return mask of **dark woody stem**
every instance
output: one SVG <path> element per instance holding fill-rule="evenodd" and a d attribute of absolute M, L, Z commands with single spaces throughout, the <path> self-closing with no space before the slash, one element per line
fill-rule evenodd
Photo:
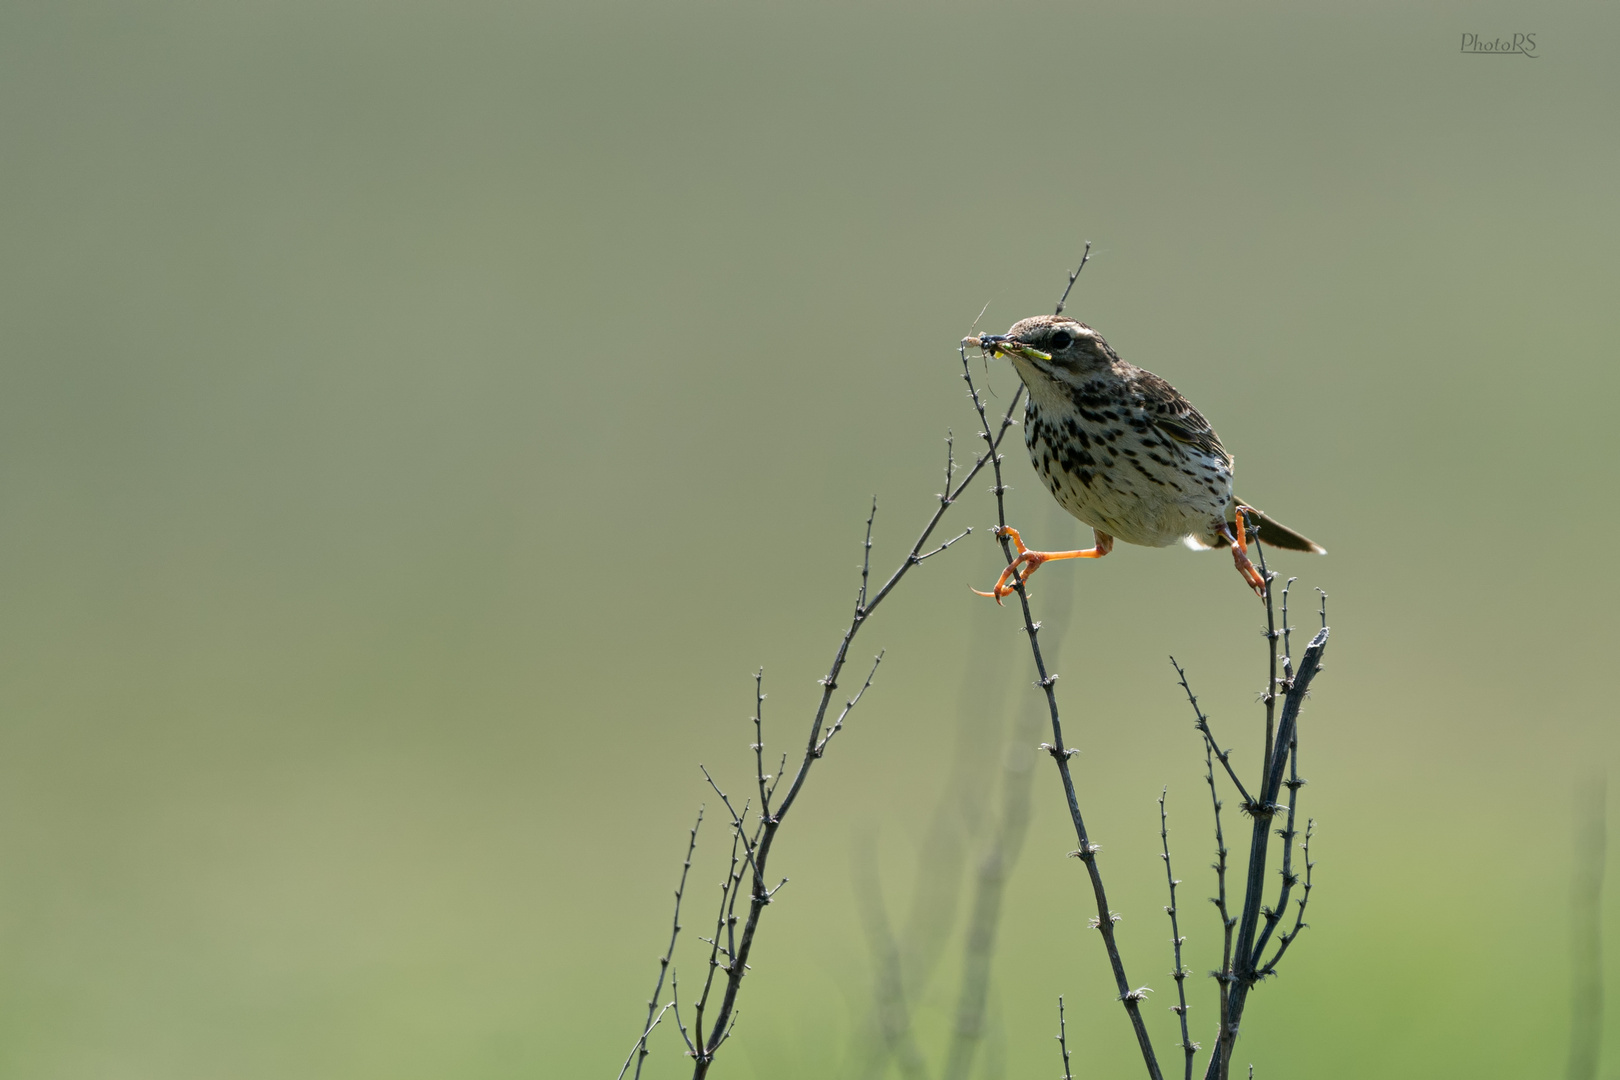
<path fill-rule="evenodd" d="M 1053 742 L 1045 747 L 1058 767 L 1079 849 L 1072 854 L 1084 863 L 1090 880 L 1097 908 L 1094 925 L 1101 933 L 1119 994 L 1135 1032 L 1147 1071 L 1152 1080 L 1163 1080 L 1140 1008 L 1146 989 L 1132 989 L 1126 975 L 1113 927 L 1117 915 L 1109 909 L 1105 889 L 1097 863 L 1097 847 L 1090 840 L 1081 812 L 1068 760 L 1076 751 L 1064 747 L 1060 713 L 1054 690 L 1056 676 L 1049 673 L 1039 645 L 1039 625 L 1033 618 L 1025 586 L 1016 574 L 1010 578 L 1020 600 L 1024 622 L 1039 678 L 1038 683 L 1046 695 L 1052 731 Z M 1001 457 L 992 444 L 991 461 L 996 480 L 994 488 L 998 512 L 998 535 L 1007 564 L 1013 563 L 1014 553 L 1006 533 L 1005 488 L 1001 474 Z M 983 428 L 981 433 L 986 442 L 991 444 L 990 425 L 980 396 L 973 383 L 965 347 L 960 349 L 964 375 Z"/>

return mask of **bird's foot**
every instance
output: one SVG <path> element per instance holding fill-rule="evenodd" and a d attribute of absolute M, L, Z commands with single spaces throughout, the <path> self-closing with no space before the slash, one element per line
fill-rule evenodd
<path fill-rule="evenodd" d="M 1052 556 L 1048 553 L 1032 551 L 1026 548 L 1017 529 L 1008 526 L 995 528 L 993 535 L 1010 537 L 1018 553 L 1002 572 L 992 590 L 988 592 L 972 589 L 975 594 L 995 599 L 1000 606 L 1004 597 L 1013 593 L 1017 584 L 1023 584 L 1042 563 Z"/>
<path fill-rule="evenodd" d="M 1231 547 L 1236 569 L 1256 595 L 1263 600 L 1266 594 L 1267 583 L 1266 579 L 1247 556 L 1247 528 L 1243 513 L 1251 508 L 1240 505 L 1235 508 L 1236 525 L 1235 538 L 1228 533 L 1229 538 L 1233 540 Z"/>
<path fill-rule="evenodd" d="M 1077 558 L 1099 558 L 1108 553 L 1112 546 L 1112 537 L 1096 531 L 1096 546 L 1092 549 L 1058 552 L 1046 552 L 1030 550 L 1024 544 L 1018 531 L 1009 525 L 995 529 L 995 535 L 1008 537 L 1012 540 L 1017 553 L 1004 570 L 991 591 L 971 590 L 979 595 L 992 598 L 1000 605 L 1004 597 L 1013 593 L 1017 587 L 1025 583 L 1035 570 L 1048 561 Z"/>

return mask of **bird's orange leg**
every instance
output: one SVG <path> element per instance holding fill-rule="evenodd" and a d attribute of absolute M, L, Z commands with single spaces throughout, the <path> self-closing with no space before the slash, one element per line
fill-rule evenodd
<path fill-rule="evenodd" d="M 1246 527 L 1244 512 L 1247 508 L 1240 505 L 1235 508 L 1236 526 L 1236 538 L 1232 534 L 1232 530 L 1222 521 L 1221 526 L 1231 544 L 1232 552 L 1236 569 L 1255 593 L 1263 599 L 1265 595 L 1266 585 L 1265 579 L 1247 556 Z"/>
<path fill-rule="evenodd" d="M 1018 554 L 1007 566 L 990 592 L 971 590 L 979 595 L 994 598 L 999 605 L 1004 597 L 1015 591 L 1015 585 L 1008 582 L 1013 579 L 1018 585 L 1026 582 L 1031 574 L 1046 561 L 1079 558 L 1101 558 L 1112 550 L 1115 538 L 1094 528 L 1095 546 L 1091 549 L 1057 552 L 1033 551 L 1025 547 L 1017 530 L 1009 526 L 997 531 L 1010 537 L 1017 550 Z"/>

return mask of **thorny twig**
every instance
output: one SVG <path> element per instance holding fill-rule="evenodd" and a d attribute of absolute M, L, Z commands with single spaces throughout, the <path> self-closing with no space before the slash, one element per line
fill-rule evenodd
<path fill-rule="evenodd" d="M 1008 759 L 1003 769 L 1000 814 L 991 837 L 974 871 L 973 901 L 963 941 L 962 970 L 952 1036 L 941 1080 L 965 1080 L 973 1074 L 990 998 L 991 971 L 1007 880 L 1024 844 L 1030 818 L 1034 760 L 1019 754 Z M 1049 652 L 1058 652 L 1071 619 L 1074 592 L 1060 589 L 1050 600 L 1047 618 L 1042 621 L 1043 639 Z M 1044 717 L 1019 705 L 1012 735 L 1018 745 L 1037 741 Z M 1054 500 L 1047 509 L 1050 523 L 1060 526 L 1068 516 Z"/>
<path fill-rule="evenodd" d="M 711 944 L 707 973 L 702 992 L 694 1010 L 694 1025 L 700 1036 L 703 1032 L 703 1018 L 716 973 L 722 966 L 719 960 L 719 953 L 725 951 L 727 969 L 737 966 L 734 937 L 735 917 L 735 896 L 743 875 L 738 854 L 739 843 L 746 841 L 747 835 L 733 810 L 734 824 L 730 862 L 726 877 L 721 884 L 721 893 L 713 937 L 700 939 Z M 727 934 L 727 945 L 721 945 L 722 934 Z M 712 1031 L 719 1032 L 723 1026 L 717 1022 Z M 751 862 L 751 853 L 745 846 L 744 854 Z M 709 1051 L 718 1046 L 717 1041 Z"/>
<path fill-rule="evenodd" d="M 1302 885 L 1302 894 L 1296 902 L 1297 906 L 1296 918 L 1292 929 L 1279 936 L 1277 949 L 1268 963 L 1259 969 L 1258 973 L 1262 978 L 1273 974 L 1278 963 L 1300 931 L 1310 925 L 1303 921 L 1312 886 L 1312 871 L 1315 865 L 1310 856 L 1309 844 L 1314 834 L 1315 823 L 1314 819 L 1308 819 L 1305 833 L 1302 843 L 1302 855 L 1306 867 Z"/>
<path fill-rule="evenodd" d="M 1273 967 L 1261 968 L 1255 941 L 1264 909 L 1265 873 L 1273 815 L 1284 808 L 1277 803 L 1285 768 L 1297 748 L 1297 720 L 1312 681 L 1321 668 L 1321 659 L 1329 636 L 1323 596 L 1322 628 L 1310 641 L 1296 671 L 1290 672 L 1291 660 L 1285 651 L 1285 685 L 1283 707 L 1271 756 L 1265 764 L 1257 800 L 1250 811 L 1253 821 L 1244 896 L 1235 948 L 1222 970 L 1223 1004 L 1220 1033 L 1204 1076 L 1208 1080 L 1226 1080 L 1248 993 Z M 1282 900 L 1286 900 L 1292 865 L 1285 868 Z M 1269 610 L 1272 600 L 1272 577 L 1268 575 L 1265 598 Z M 1271 909 L 1280 918 L 1282 902 Z M 1276 650 L 1268 636 L 1268 649 Z"/>
<path fill-rule="evenodd" d="M 640 1070 L 640 1063 L 647 1057 L 646 1043 L 647 1039 L 673 1005 L 672 1001 L 659 1010 L 643 1032 L 636 1046 L 626 1060 L 618 1076 L 618 1080 L 622 1080 L 628 1070 L 633 1059 L 637 1062 L 637 1076 Z M 640 1058 L 636 1059 L 639 1051 Z"/>
<path fill-rule="evenodd" d="M 1213 751 L 1206 740 L 1206 780 L 1210 789 L 1217 847 L 1216 861 L 1211 867 L 1216 871 L 1218 894 L 1210 899 L 1217 909 L 1223 928 L 1223 951 L 1221 969 L 1210 974 L 1218 981 L 1220 1030 L 1225 1031 L 1228 1024 L 1228 1011 L 1231 976 L 1234 929 L 1238 920 L 1230 915 L 1227 903 L 1226 877 L 1228 850 L 1225 844 L 1221 817 L 1222 803 L 1218 795 L 1213 769 Z"/>
<path fill-rule="evenodd" d="M 1084 267 L 1089 260 L 1089 254 L 1092 245 L 1090 241 L 1085 241 L 1085 249 L 1081 262 L 1074 272 L 1068 276 L 1068 283 L 1054 311 L 1054 315 L 1061 315 L 1073 286 Z"/>
<path fill-rule="evenodd" d="M 1258 966 L 1269 940 L 1281 918 L 1285 915 L 1291 891 L 1298 880 L 1292 869 L 1292 849 L 1296 833 L 1295 824 L 1299 789 L 1307 782 L 1298 776 L 1297 730 L 1289 749 L 1290 777 L 1286 784 L 1290 791 L 1290 798 L 1284 827 L 1275 833 L 1282 841 L 1283 860 L 1281 870 L 1282 886 L 1277 903 L 1273 906 L 1261 908 L 1266 924 L 1254 948 L 1251 963 Z"/>
<path fill-rule="evenodd" d="M 687 878 L 690 870 L 697 837 L 703 818 L 703 810 L 700 806 L 696 820 L 689 832 L 689 844 L 685 857 L 679 882 L 675 891 L 675 900 L 670 941 L 665 953 L 659 960 L 659 973 L 654 992 L 648 1003 L 648 1018 L 641 1035 L 621 1071 L 618 1080 L 622 1080 L 631 1063 L 635 1059 L 635 1080 L 639 1080 L 644 1062 L 648 1055 L 647 1040 L 670 1006 L 666 1005 L 663 1010 L 654 1013 L 672 957 L 674 947 L 680 931 L 680 908 Z"/>
<path fill-rule="evenodd" d="M 1255 803 L 1228 761 L 1231 750 L 1221 751 L 1214 738 L 1207 719 L 1189 685 L 1185 672 L 1172 655 L 1170 660 L 1178 675 L 1182 687 L 1196 716 L 1195 727 L 1203 736 L 1209 749 L 1216 760 L 1220 761 L 1229 778 L 1242 797 L 1245 809 L 1252 807 Z"/>
<path fill-rule="evenodd" d="M 850 699 L 846 701 L 843 709 L 820 742 L 815 745 L 814 754 L 818 758 L 823 755 L 828 744 L 842 729 L 845 719 L 871 685 L 877 669 L 883 658 L 884 654 L 881 650 L 874 659 L 870 672 L 859 691 Z"/>
<path fill-rule="evenodd" d="M 871 674 L 824 735 L 825 720 L 853 641 L 878 606 L 891 594 L 911 568 L 955 543 L 959 536 L 925 552 L 930 538 L 946 513 L 987 464 L 999 460 L 999 446 L 1014 422 L 1015 412 L 1022 399 L 1022 387 L 1011 402 L 987 448 L 958 481 L 953 442 L 948 444 L 945 491 L 938 495 L 938 505 L 910 549 L 890 576 L 874 593 L 870 591 L 871 534 L 876 511 L 875 499 L 867 523 L 860 583 L 851 620 L 842 635 L 826 675 L 819 681 L 823 689 L 810 724 L 801 761 L 779 803 L 773 803 L 778 784 L 786 773 L 786 756 L 775 778 L 766 787 L 763 769 L 763 729 L 756 707 L 756 780 L 762 787 L 759 825 L 751 832 L 722 793 L 733 820 L 734 847 L 741 849 L 741 859 L 734 852 L 711 950 L 710 969 L 690 1033 L 681 1025 L 694 1066 L 693 1080 L 705 1077 L 717 1051 L 734 1028 L 737 1001 L 763 911 L 781 885 L 767 888 L 766 867 L 781 824 L 803 791 L 809 772 L 871 681 Z M 717 969 L 725 972 L 724 990 L 714 1018 L 705 1025 L 704 1012 Z M 747 913 L 739 919 L 736 910 L 742 874 L 741 863 L 746 865 L 751 878 Z M 721 934 L 725 936 L 725 965 L 719 964 Z"/>
<path fill-rule="evenodd" d="M 762 817 L 767 818 L 771 817 L 769 800 L 770 790 L 767 786 L 767 782 L 770 778 L 765 775 L 763 761 L 764 740 L 762 723 L 763 703 L 766 697 L 762 690 L 763 670 L 762 666 L 755 674 L 756 690 L 756 709 L 752 718 L 757 736 L 752 746 L 756 757 L 756 769 Z"/>
<path fill-rule="evenodd" d="M 1178 994 L 1178 1004 L 1170 1007 L 1178 1016 L 1185 1059 L 1185 1077 L 1191 1080 L 1193 1062 L 1197 1047 L 1190 1039 L 1188 1027 L 1185 980 L 1189 972 L 1182 963 L 1182 945 L 1185 939 L 1179 933 L 1176 887 L 1181 882 L 1173 876 L 1168 845 L 1168 832 L 1166 802 L 1167 788 L 1161 791 L 1160 800 L 1162 857 L 1164 861 L 1170 902 L 1166 909 L 1171 924 L 1174 964 L 1173 976 Z"/>
<path fill-rule="evenodd" d="M 1060 1049 L 1064 1064 L 1064 1072 L 1062 1080 L 1073 1080 L 1070 1062 L 1070 1056 L 1066 1041 L 1066 1025 L 1065 1021 L 1063 997 L 1060 995 L 1058 999 L 1060 1018 L 1060 1032 L 1057 1038 L 1060 1043 Z"/>
<path fill-rule="evenodd" d="M 1054 689 L 1056 676 L 1049 674 L 1038 642 L 1039 626 L 1033 617 L 1023 581 L 1015 575 L 1011 581 L 1019 597 L 1024 621 L 1039 679 L 1037 684 L 1045 691 L 1053 736 L 1049 751 L 1058 767 L 1079 849 L 1074 853 L 1086 865 L 1098 911 L 1094 925 L 1101 933 L 1122 1003 L 1133 1026 L 1148 1074 L 1154 1080 L 1163 1080 L 1140 1007 L 1147 988 L 1131 989 L 1113 930 L 1118 915 L 1109 909 L 1106 892 L 1097 863 L 1097 847 L 1092 843 L 1085 826 L 1069 764 L 1072 752 L 1065 748 L 1060 715 Z M 1006 530 L 1005 489 L 1001 474 L 1001 456 L 995 452 L 983 400 L 974 386 L 964 344 L 959 350 L 965 380 L 982 425 L 981 435 L 991 447 L 989 454 L 994 471 L 998 518 L 997 534 L 1008 565 L 1015 559 Z"/>

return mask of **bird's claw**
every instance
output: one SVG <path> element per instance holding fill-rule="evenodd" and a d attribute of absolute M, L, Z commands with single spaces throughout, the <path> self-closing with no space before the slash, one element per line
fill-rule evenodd
<path fill-rule="evenodd" d="M 1032 551 L 1026 548 L 1017 529 L 1010 526 L 997 526 L 993 531 L 993 536 L 1010 538 L 1018 553 L 1002 572 L 992 590 L 988 592 L 969 588 L 978 595 L 993 598 L 1002 607 L 1003 598 L 1016 591 L 1017 586 L 1024 584 L 1028 578 L 1048 557 L 1048 553 Z M 1009 584 L 1009 578 L 1014 582 Z"/>
<path fill-rule="evenodd" d="M 1265 599 L 1267 587 L 1266 579 L 1247 556 L 1247 533 L 1248 527 L 1244 513 L 1255 514 L 1254 509 L 1240 504 L 1235 509 L 1236 527 L 1232 545 L 1232 551 L 1236 569 L 1259 598 Z"/>

